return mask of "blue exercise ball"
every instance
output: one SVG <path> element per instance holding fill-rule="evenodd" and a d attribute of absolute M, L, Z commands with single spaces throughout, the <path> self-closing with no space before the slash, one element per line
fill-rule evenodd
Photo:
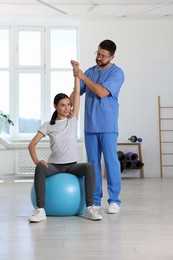
<path fill-rule="evenodd" d="M 46 186 L 45 203 L 45 207 L 46 215 L 51 216 L 68 216 L 81 215 L 83 214 L 86 207 L 85 200 L 85 198 L 84 177 L 78 177 L 72 174 L 68 173 L 60 173 L 56 174 L 46 178 Z M 36 198 L 34 184 L 33 184 L 31 188 L 31 198 L 32 204 L 35 208 L 36 204 Z"/>

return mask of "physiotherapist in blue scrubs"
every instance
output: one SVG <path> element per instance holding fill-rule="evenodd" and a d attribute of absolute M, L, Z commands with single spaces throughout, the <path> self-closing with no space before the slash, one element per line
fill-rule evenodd
<path fill-rule="evenodd" d="M 119 111 L 118 97 L 121 87 L 124 81 L 124 74 L 121 68 L 112 62 L 115 56 L 114 56 L 116 49 L 116 44 L 110 40 L 105 40 L 100 43 L 96 52 L 96 65 L 88 69 L 83 73 L 77 61 L 72 61 L 73 71 L 74 75 L 80 79 L 80 95 L 86 94 L 85 99 L 85 117 L 84 121 L 85 143 L 88 161 L 94 165 L 96 177 L 94 200 L 95 209 L 101 210 L 101 200 L 103 195 L 102 188 L 101 156 L 103 155 L 106 169 L 107 187 L 109 197 L 108 200 L 109 205 L 107 211 L 108 214 L 114 214 L 120 212 L 120 204 L 121 202 L 119 197 L 121 189 L 121 178 L 120 165 L 117 154 L 118 123 L 118 109 Z"/>

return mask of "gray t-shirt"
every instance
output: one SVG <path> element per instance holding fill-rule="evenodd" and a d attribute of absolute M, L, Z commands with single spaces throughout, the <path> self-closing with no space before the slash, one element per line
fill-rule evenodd
<path fill-rule="evenodd" d="M 40 132 L 46 136 L 47 135 L 49 136 L 50 140 L 50 145 L 51 153 L 48 160 L 48 163 L 63 164 L 68 163 L 75 162 L 78 160 L 77 151 L 77 119 L 73 116 L 72 118 L 68 119 L 68 118 L 61 120 L 56 120 L 56 122 L 54 125 L 50 125 L 50 123 L 49 122 L 45 122 L 38 131 Z"/>

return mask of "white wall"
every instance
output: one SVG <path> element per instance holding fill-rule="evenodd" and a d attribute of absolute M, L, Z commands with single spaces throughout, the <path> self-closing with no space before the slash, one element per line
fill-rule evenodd
<path fill-rule="evenodd" d="M 80 21 L 80 36 L 79 40 L 81 68 L 84 70 L 95 64 L 95 60 L 94 53 L 97 49 L 99 42 L 107 38 L 112 39 L 117 45 L 117 52 L 114 62 L 124 70 L 126 80 L 122 88 L 119 99 L 120 106 L 119 125 L 119 142 L 127 142 L 130 135 L 136 135 L 143 139 L 142 147 L 143 155 L 145 177 L 160 177 L 158 117 L 158 108 L 157 99 L 160 94 L 163 105 L 173 105 L 173 75 L 172 71 L 173 65 L 173 21 L 169 20 L 146 20 L 125 20 L 103 21 Z M 45 25 L 45 21 L 38 20 L 40 24 Z M 81 104 L 81 113 L 83 116 L 83 104 Z M 84 122 L 81 118 L 81 124 Z M 31 19 L 29 24 L 32 24 Z M 53 22 L 56 25 L 55 19 Z"/>

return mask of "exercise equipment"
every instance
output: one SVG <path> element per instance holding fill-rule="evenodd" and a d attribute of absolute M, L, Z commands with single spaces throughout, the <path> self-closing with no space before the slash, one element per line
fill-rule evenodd
<path fill-rule="evenodd" d="M 51 216 L 68 216 L 81 215 L 83 214 L 86 207 L 85 200 L 85 198 L 84 177 L 78 177 L 72 174 L 68 173 L 60 173 L 56 174 L 46 178 L 46 186 L 45 203 L 45 207 L 46 215 Z M 34 207 L 36 206 L 36 198 L 34 184 L 33 184 L 31 188 L 31 200 Z"/>
<path fill-rule="evenodd" d="M 131 169 L 133 164 L 132 165 L 132 161 L 128 160 L 127 160 L 123 162 L 124 169 Z"/>
<path fill-rule="evenodd" d="M 138 142 L 136 141 L 141 142 L 142 142 L 142 138 L 137 138 L 137 137 L 133 135 L 134 136 L 132 136 L 127 140 L 130 140 L 132 142 Z"/>
<path fill-rule="evenodd" d="M 138 155 L 137 153 L 129 152 L 125 153 L 127 154 L 123 153 L 125 152 L 119 151 L 117 153 L 120 164 L 120 166 L 121 174 L 124 170 L 128 169 L 126 170 L 135 169 L 141 169 L 143 167 L 144 163 L 140 160 L 138 159 Z"/>
<path fill-rule="evenodd" d="M 141 169 L 144 165 L 144 163 L 142 162 L 143 161 L 137 160 L 133 162 L 133 168 L 137 169 Z"/>
<path fill-rule="evenodd" d="M 118 160 L 121 162 L 123 162 L 127 159 L 125 153 L 121 152 L 123 151 L 119 151 L 117 152 L 118 158 Z"/>
<path fill-rule="evenodd" d="M 126 156 L 127 160 L 134 161 L 136 161 L 138 158 L 138 154 L 136 153 L 129 152 L 125 154 L 127 155 Z"/>

